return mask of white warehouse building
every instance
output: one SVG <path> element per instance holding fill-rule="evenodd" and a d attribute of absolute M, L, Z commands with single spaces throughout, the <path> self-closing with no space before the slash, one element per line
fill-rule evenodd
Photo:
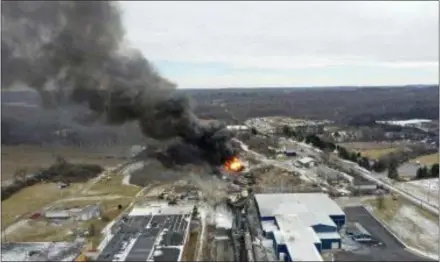
<path fill-rule="evenodd" d="M 262 228 L 265 235 L 273 241 L 273 246 L 278 259 L 284 261 L 323 261 L 320 253 L 323 251 L 341 248 L 341 238 L 338 232 L 341 227 L 345 224 L 346 219 L 345 214 L 339 206 L 325 194 L 321 193 L 282 193 L 278 194 L 257 194 L 255 195 Z"/>

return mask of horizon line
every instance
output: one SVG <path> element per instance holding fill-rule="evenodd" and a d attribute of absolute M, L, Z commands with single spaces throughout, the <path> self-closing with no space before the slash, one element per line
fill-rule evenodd
<path fill-rule="evenodd" d="M 334 86 L 336 85 L 328 86 L 257 86 L 251 87 L 253 86 L 246 87 L 248 86 L 221 87 L 199 88 L 176 88 L 179 90 L 204 90 L 211 89 L 209 90 L 234 89 L 266 89 L 270 88 L 281 89 L 301 89 L 324 88 L 389 88 L 410 87 L 414 87 L 421 86 L 419 87 L 439 86 L 439 84 L 406 84 L 402 85 L 354 85 Z"/>

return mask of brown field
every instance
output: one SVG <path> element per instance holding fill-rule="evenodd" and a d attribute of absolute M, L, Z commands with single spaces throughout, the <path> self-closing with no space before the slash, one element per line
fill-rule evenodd
<path fill-rule="evenodd" d="M 340 143 L 339 145 L 353 151 L 358 151 L 364 156 L 373 159 L 377 159 L 386 154 L 396 151 L 405 146 L 405 143 L 395 142 L 386 142 L 388 143 L 380 142 L 350 142 L 346 143 Z"/>
<path fill-rule="evenodd" d="M 6 227 L 21 216 L 25 216 L 32 212 L 37 212 L 43 207 L 59 199 L 68 197 L 68 196 L 82 188 L 82 184 L 71 184 L 67 189 L 58 189 L 55 183 L 48 183 L 44 184 L 38 184 L 24 188 L 5 200 L 1 202 L 2 206 L 1 216 L 2 222 L 2 230 Z"/>
<path fill-rule="evenodd" d="M 108 181 L 100 181 L 92 185 L 93 182 L 90 180 L 84 183 L 73 183 L 68 188 L 62 189 L 58 189 L 55 183 L 38 184 L 24 188 L 2 202 L 2 211 L 1 215 L 2 221 L 2 229 L 21 218 L 27 217 L 33 212 L 38 211 L 44 207 L 64 198 L 79 197 L 83 197 L 87 198 L 93 195 L 115 195 L 131 199 L 134 197 L 141 188 L 135 186 L 131 186 L 122 185 L 122 178 L 120 175 L 116 175 Z M 93 201 L 87 200 L 83 201 L 79 200 L 75 201 L 77 205 L 87 204 Z M 100 200 L 104 205 L 113 200 Z M 85 193 L 81 193 L 83 189 L 88 189 Z M 73 202 L 66 202 L 72 204 Z"/>
<path fill-rule="evenodd" d="M 11 178 L 15 171 L 19 169 L 25 169 L 29 172 L 35 172 L 42 168 L 50 166 L 54 161 L 57 155 L 63 156 L 67 161 L 75 163 L 96 164 L 104 166 L 114 166 L 123 162 L 125 160 L 121 157 L 124 149 L 83 149 L 78 147 L 56 146 L 39 146 L 29 145 L 7 146 L 1 146 L 1 180 L 3 181 Z M 114 158 L 106 157 L 111 155 L 119 156 Z"/>
<path fill-rule="evenodd" d="M 75 238 L 68 234 L 69 230 L 78 227 L 86 231 L 91 224 L 95 226 L 96 235 L 88 239 L 97 243 L 100 239 L 100 234 L 103 229 L 109 222 L 117 217 L 122 212 L 116 208 L 118 204 L 122 205 L 124 210 L 130 203 L 132 198 L 118 198 L 120 199 L 108 200 L 99 201 L 103 214 L 103 219 L 93 219 L 88 221 L 74 222 L 66 222 L 58 226 L 49 224 L 44 220 L 31 220 L 26 223 L 17 231 L 11 234 L 7 235 L 7 240 L 10 242 L 43 242 L 66 241 L 71 241 Z M 76 206 L 83 206 L 96 203 L 96 201 L 84 200 L 82 201 L 78 201 L 66 202 L 66 208 Z"/>
<path fill-rule="evenodd" d="M 432 165 L 436 163 L 439 163 L 439 153 L 434 153 L 436 154 L 433 154 L 421 156 L 411 160 L 410 162 L 413 163 L 420 162 L 420 164 L 427 165 Z"/>
<path fill-rule="evenodd" d="M 394 152 L 398 150 L 398 148 L 385 148 L 383 149 L 375 149 L 365 150 L 361 151 L 361 155 L 365 157 L 367 157 L 371 159 L 377 159 L 384 155 L 388 154 L 389 153 Z"/>
<path fill-rule="evenodd" d="M 5 236 L 6 242 L 46 242 L 69 241 L 73 241 L 74 237 L 68 235 L 69 230 L 74 228 L 76 226 L 73 222 L 69 222 L 64 225 L 59 226 L 55 225 L 51 225 L 44 221 L 30 221 L 24 224 L 17 230 Z"/>
<path fill-rule="evenodd" d="M 405 143 L 395 142 L 348 142 L 344 143 L 339 143 L 339 145 L 348 149 L 361 151 L 377 149 L 378 149 L 399 148 L 405 146 Z"/>
<path fill-rule="evenodd" d="M 115 174 L 108 179 L 110 180 L 102 180 L 93 185 L 90 189 L 88 189 L 89 194 L 94 195 L 114 195 L 129 196 L 133 196 L 137 194 L 141 189 L 140 187 L 132 185 L 122 185 L 123 176 L 119 174 Z"/>

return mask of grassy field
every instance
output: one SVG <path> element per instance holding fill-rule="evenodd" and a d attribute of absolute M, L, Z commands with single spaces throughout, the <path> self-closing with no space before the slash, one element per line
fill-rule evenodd
<path fill-rule="evenodd" d="M 372 159 L 376 159 L 386 154 L 399 150 L 405 144 L 397 142 L 393 143 L 365 142 L 349 142 L 347 143 L 340 143 L 339 145 L 353 151 L 357 151 L 361 153 L 363 157 L 364 156 Z"/>
<path fill-rule="evenodd" d="M 49 224 L 44 221 L 29 221 L 29 223 L 24 224 L 20 229 L 11 233 L 6 236 L 6 240 L 9 242 L 52 242 L 71 241 L 75 240 L 73 236 L 69 235 L 69 230 L 74 228 L 75 226 L 74 222 L 69 222 L 62 226 L 52 225 Z"/>
<path fill-rule="evenodd" d="M 382 142 L 347 142 L 345 143 L 339 143 L 339 145 L 348 149 L 361 151 L 377 149 L 397 148 L 401 147 L 405 145 L 404 143 L 394 142 L 380 143 Z"/>
<path fill-rule="evenodd" d="M 26 215 L 29 213 L 37 211 L 43 207 L 55 201 L 69 196 L 81 188 L 83 184 L 71 184 L 68 188 L 62 189 L 58 189 L 55 183 L 49 183 L 45 184 L 38 184 L 24 188 L 2 202 L 2 209 L 1 213 L 2 223 L 2 228 L 7 226 L 15 220 L 17 216 Z"/>
<path fill-rule="evenodd" d="M 388 197 L 383 197 L 382 209 L 381 207 L 380 209 L 379 202 L 378 198 L 365 200 L 363 203 L 372 207 L 373 207 L 373 213 L 380 219 L 386 221 L 384 222 L 388 222 L 393 219 L 397 212 L 403 203 L 405 201 L 399 198 L 393 199 L 392 197 L 386 196 Z"/>
<path fill-rule="evenodd" d="M 98 199 L 80 200 L 65 201 L 57 204 L 57 208 L 64 209 L 68 209 L 78 207 L 82 207 L 93 204 L 99 204 L 105 215 L 105 213 L 114 209 L 117 208 L 118 204 L 121 204 L 124 208 L 134 199 L 131 197 L 122 197 L 120 198 L 109 199 L 101 200 Z"/>
<path fill-rule="evenodd" d="M 121 156 L 122 149 L 83 149 L 78 147 L 56 146 L 43 146 L 28 145 L 8 146 L 2 145 L 1 150 L 1 159 L 2 163 L 1 168 L 1 179 L 6 180 L 11 178 L 16 170 L 21 169 L 25 169 L 29 172 L 36 172 L 41 168 L 45 168 L 49 166 L 54 162 L 57 155 L 63 156 L 67 161 L 75 163 L 96 164 L 104 166 L 114 166 L 125 161 Z"/>
<path fill-rule="evenodd" d="M 398 148 L 385 148 L 383 149 L 373 149 L 365 150 L 361 151 L 361 155 L 365 157 L 367 157 L 371 159 L 377 159 L 384 155 L 394 152 L 398 150 Z"/>
<path fill-rule="evenodd" d="M 411 160 L 410 162 L 413 163 L 420 162 L 420 164 L 425 165 L 432 165 L 436 163 L 439 163 L 439 153 L 434 153 L 436 154 L 433 154 L 421 156 Z"/>
<path fill-rule="evenodd" d="M 109 180 L 102 180 L 98 182 L 91 187 L 88 192 L 93 195 L 109 195 L 134 196 L 138 192 L 139 192 L 141 188 L 137 186 L 131 185 L 122 185 L 123 176 L 120 174 L 116 174 L 109 177 Z"/>
<path fill-rule="evenodd" d="M 10 242 L 35 242 L 58 241 L 70 241 L 74 238 L 68 232 L 75 227 L 85 230 L 87 230 L 92 223 L 97 234 L 93 237 L 88 238 L 94 242 L 98 242 L 101 238 L 100 233 L 108 223 L 114 219 L 132 202 L 132 198 L 116 198 L 118 199 L 95 201 L 97 200 L 89 200 L 67 201 L 57 205 L 57 208 L 67 208 L 80 207 L 98 203 L 102 210 L 102 219 L 96 218 L 88 221 L 70 222 L 72 221 L 65 222 L 61 225 L 52 225 L 43 220 L 31 220 L 18 230 L 7 236 L 7 240 Z M 122 210 L 118 210 L 118 205 L 122 205 Z"/>
<path fill-rule="evenodd" d="M 67 221 L 59 225 L 50 224 L 44 220 L 30 220 L 26 222 L 17 230 L 5 237 L 8 242 L 38 242 L 73 241 L 74 237 L 69 232 L 75 228 L 80 229 L 83 231 L 87 231 L 92 224 L 95 230 L 95 235 L 86 239 L 89 241 L 98 244 L 101 240 L 101 233 L 108 223 L 110 222 L 120 215 L 122 211 L 127 208 L 132 201 L 132 198 L 116 198 L 118 199 L 95 201 L 97 200 L 90 200 L 68 201 L 64 202 L 56 207 L 58 208 L 68 208 L 79 207 L 97 203 L 100 205 L 102 213 L 102 217 L 93 219 L 88 221 Z M 122 205 L 122 209 L 118 210 L 118 205 Z"/>
<path fill-rule="evenodd" d="M 1 216 L 2 220 L 2 227 L 6 227 L 13 222 L 20 216 L 28 215 L 33 212 L 39 211 L 43 207 L 53 203 L 64 198 L 75 197 L 82 197 L 86 198 L 95 195 L 115 195 L 130 198 L 130 200 L 136 195 L 141 188 L 136 186 L 130 186 L 122 185 L 122 175 L 115 175 L 115 177 L 110 177 L 109 181 L 103 180 L 98 182 L 91 186 L 88 191 L 83 194 L 81 190 L 88 187 L 91 182 L 71 184 L 68 188 L 62 189 L 58 189 L 55 183 L 38 184 L 24 188 L 10 197 L 2 202 L 2 212 Z M 87 200 L 83 202 L 79 199 L 78 204 L 86 203 L 85 204 L 92 202 Z M 107 201 L 113 201 L 111 200 L 101 200 L 105 205 Z"/>

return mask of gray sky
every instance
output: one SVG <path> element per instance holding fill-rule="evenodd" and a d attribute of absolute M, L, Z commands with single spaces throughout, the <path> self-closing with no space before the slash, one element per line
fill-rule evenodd
<path fill-rule="evenodd" d="M 128 38 L 132 46 L 139 48 L 164 76 L 174 81 L 182 88 L 198 88 L 252 86 L 312 86 L 355 85 L 388 85 L 438 83 L 439 43 L 439 2 L 414 1 L 388 2 L 298 2 L 294 1 L 242 2 L 231 1 L 217 2 L 140 2 L 121 2 Z"/>

